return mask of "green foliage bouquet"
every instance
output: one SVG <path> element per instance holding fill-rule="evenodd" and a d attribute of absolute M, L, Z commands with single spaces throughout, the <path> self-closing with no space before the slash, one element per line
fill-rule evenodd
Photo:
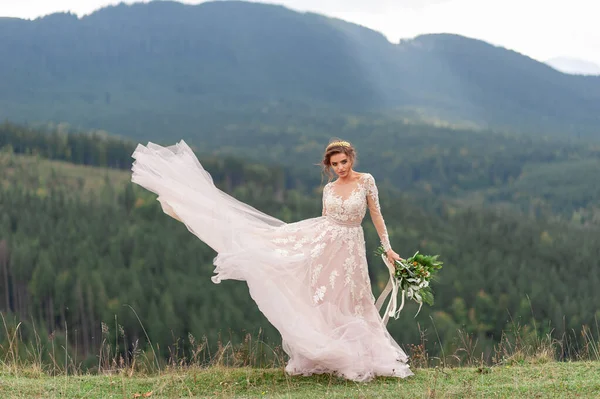
<path fill-rule="evenodd" d="M 438 260 L 439 255 L 425 255 L 421 254 L 417 251 L 413 256 L 403 261 L 396 260 L 394 263 L 394 269 L 390 271 L 390 284 L 386 287 L 386 291 L 393 290 L 391 299 L 386 316 L 391 316 L 397 319 L 401 310 L 404 306 L 405 296 L 410 300 L 413 300 L 420 305 L 416 315 L 420 312 L 423 302 L 433 306 L 434 300 L 433 293 L 430 286 L 430 282 L 435 276 L 438 270 L 442 268 L 443 262 Z M 389 265 L 384 248 L 381 246 L 374 252 L 378 255 L 380 255 L 389 268 Z M 396 295 L 401 289 L 402 301 L 400 306 L 396 311 Z M 381 294 L 387 296 L 388 292 Z"/>

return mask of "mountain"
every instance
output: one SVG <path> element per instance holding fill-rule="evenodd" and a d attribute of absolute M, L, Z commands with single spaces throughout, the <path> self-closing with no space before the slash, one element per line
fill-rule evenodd
<path fill-rule="evenodd" d="M 598 136 L 600 122 L 600 77 L 568 76 L 520 54 L 461 36 L 440 34 L 420 36 L 397 44 L 390 43 L 382 34 L 353 24 L 311 13 L 299 13 L 280 6 L 240 2 L 213 2 L 191 5 L 162 1 L 142 4 L 110 6 L 81 19 L 71 14 L 55 14 L 32 21 L 16 19 L 0 19 L 0 114 L 0 118 L 23 122 L 65 121 L 77 126 L 103 129 L 134 138 L 201 137 L 215 134 L 227 126 L 259 121 L 285 128 L 289 115 L 304 115 L 308 122 L 333 115 L 370 113 L 514 130 L 542 132 L 549 134 Z"/>
<path fill-rule="evenodd" d="M 575 58 L 565 57 L 556 57 L 546 61 L 546 65 L 547 64 L 556 69 L 562 72 L 570 74 L 587 75 L 600 75 L 600 66 L 592 62 Z"/>

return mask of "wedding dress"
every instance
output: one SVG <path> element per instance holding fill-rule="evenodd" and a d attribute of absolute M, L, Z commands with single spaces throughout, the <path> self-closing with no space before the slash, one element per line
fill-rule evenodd
<path fill-rule="evenodd" d="M 282 336 L 284 350 L 290 357 L 285 370 L 290 374 L 332 373 L 354 381 L 367 381 L 376 376 L 408 377 L 413 374 L 407 363 L 408 357 L 390 335 L 376 307 L 368 273 L 363 230 L 361 223 L 368 209 L 384 246 L 390 247 L 385 226 L 380 210 L 377 188 L 373 176 L 364 173 L 354 185 L 328 183 L 323 190 L 323 215 L 294 223 L 285 223 L 235 199 L 217 188 L 188 145 L 181 141 L 173 146 L 163 147 L 153 143 L 138 146 L 133 154 L 132 181 L 157 194 L 165 212 L 183 222 L 190 231 L 216 251 L 214 284 L 226 279 L 246 280 L 251 295 L 261 311 Z"/>

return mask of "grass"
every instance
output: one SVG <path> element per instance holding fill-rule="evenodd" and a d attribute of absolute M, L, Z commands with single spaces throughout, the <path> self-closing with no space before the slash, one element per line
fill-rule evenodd
<path fill-rule="evenodd" d="M 171 370 L 149 376 L 140 375 L 128 376 L 124 373 L 97 375 L 84 375 L 52 377 L 34 370 L 20 370 L 17 374 L 7 369 L 0 371 L 0 398 L 144 398 L 238 398 L 258 397 L 283 398 L 408 398 L 592 398 L 600 397 L 600 362 L 552 362 L 540 364 L 524 364 L 512 366 L 500 366 L 488 368 L 466 367 L 446 369 L 415 369 L 415 376 L 406 379 L 380 378 L 368 383 L 357 383 L 326 375 L 306 377 L 288 376 L 280 369 L 263 369 L 214 367 Z"/>
<path fill-rule="evenodd" d="M 82 368 L 69 355 L 57 362 L 57 354 L 68 351 L 62 343 L 53 344 L 51 350 L 39 344 L 40 337 L 36 335 L 37 344 L 20 341 L 21 323 L 11 326 L 2 318 L 7 339 L 0 347 L 5 353 L 0 362 L 0 398 L 249 398 L 258 397 L 281 398 L 501 398 L 600 398 L 600 340 L 588 326 L 581 331 L 583 341 L 576 342 L 567 336 L 553 338 L 550 334 L 543 336 L 518 326 L 505 334 L 495 347 L 493 355 L 487 361 L 477 349 L 477 343 L 459 331 L 462 343 L 459 351 L 439 357 L 430 356 L 422 344 L 410 349 L 411 363 L 415 376 L 405 379 L 379 378 L 367 383 L 357 383 L 329 375 L 304 377 L 287 375 L 283 370 L 283 355 L 274 351 L 273 363 L 259 367 L 257 361 L 265 343 L 248 338 L 240 346 L 219 343 L 217 352 L 207 353 L 207 342 L 190 337 L 191 350 L 190 354 L 176 353 L 167 363 L 158 362 L 151 351 L 142 352 L 134 348 L 126 359 L 116 347 L 104 340 L 98 356 L 98 366 L 88 371 Z M 108 326 L 103 324 L 103 337 L 107 340 L 110 335 Z M 571 361 L 560 355 L 566 351 L 572 354 Z M 40 361 L 44 357 L 52 359 L 50 363 Z"/>

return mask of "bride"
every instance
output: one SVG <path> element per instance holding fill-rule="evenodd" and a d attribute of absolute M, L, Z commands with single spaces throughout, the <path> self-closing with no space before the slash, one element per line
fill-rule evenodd
<path fill-rule="evenodd" d="M 293 375 L 310 375 L 316 373 L 332 373 L 354 381 L 367 381 L 377 376 L 407 377 L 413 374 L 407 363 L 408 357 L 389 334 L 376 306 L 369 278 L 362 221 L 368 209 L 389 261 L 401 259 L 390 247 L 387 230 L 380 209 L 377 186 L 372 174 L 356 172 L 352 167 L 357 153 L 350 142 L 334 140 L 326 148 L 321 165 L 331 180 L 324 188 L 322 216 L 287 224 L 235 199 L 217 188 L 188 145 L 183 141 L 166 148 L 150 142 L 147 146 L 138 145 L 133 155 L 132 181 L 157 194 L 165 213 L 184 223 L 190 231 L 216 251 L 214 284 L 226 279 L 246 280 L 251 295 L 261 311 L 282 336 L 284 350 L 289 356 L 286 372 Z M 331 182 L 334 172 L 338 178 Z"/>

